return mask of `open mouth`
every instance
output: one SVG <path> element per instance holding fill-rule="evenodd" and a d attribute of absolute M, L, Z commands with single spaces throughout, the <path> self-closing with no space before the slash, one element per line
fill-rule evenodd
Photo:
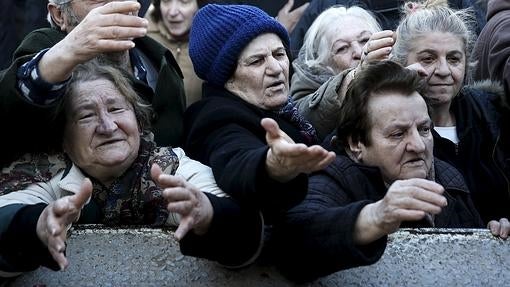
<path fill-rule="evenodd" d="M 120 139 L 110 139 L 112 140 L 108 140 L 103 142 L 98 145 L 99 146 L 103 146 L 117 143 L 123 141 Z"/>
<path fill-rule="evenodd" d="M 268 88 L 274 88 L 279 87 L 279 86 L 284 84 L 284 81 L 276 81 L 274 82 L 269 85 L 268 84 Z"/>

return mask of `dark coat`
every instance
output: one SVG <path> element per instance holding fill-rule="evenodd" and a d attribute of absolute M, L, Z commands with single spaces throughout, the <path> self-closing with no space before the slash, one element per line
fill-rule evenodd
<path fill-rule="evenodd" d="M 274 119 L 283 131 L 287 133 L 295 142 L 304 142 L 298 129 L 289 122 L 278 117 L 273 112 L 264 110 L 252 105 L 223 89 L 204 84 L 203 89 L 203 99 L 190 106 L 185 114 L 185 150 L 189 156 L 211 167 L 219 187 L 236 199 L 262 209 L 266 219 L 270 221 L 274 215 L 296 204 L 303 199 L 307 188 L 307 176 L 303 174 L 286 183 L 281 183 L 270 178 L 265 167 L 266 155 L 269 148 L 265 139 L 265 131 L 260 123 L 262 118 L 268 117 Z"/>
<path fill-rule="evenodd" d="M 51 47 L 64 38 L 66 34 L 58 30 L 50 28 L 43 28 L 29 34 L 17 49 L 14 55 L 15 60 L 10 67 L 0 73 L 0 120 L 2 133 L 9 136 L 2 139 L 0 159 L 0 166 L 12 161 L 24 153 L 31 152 L 46 152 L 50 150 L 59 150 L 61 145 L 59 131 L 54 120 L 55 105 L 47 107 L 37 106 L 27 101 L 18 91 L 16 74 L 19 67 L 30 59 L 39 51 Z M 156 143 L 161 146 L 179 146 L 181 137 L 185 104 L 182 74 L 172 54 L 165 48 L 149 37 L 135 39 L 136 47 L 140 52 L 147 56 L 159 72 L 155 93 L 151 88 L 141 81 L 133 80 L 135 89 L 147 102 L 151 103 L 154 111 L 154 117 L 152 124 Z"/>
<path fill-rule="evenodd" d="M 492 0 L 488 2 L 487 13 L 487 23 L 479 36 L 473 50 L 473 58 L 478 61 L 474 71 L 474 76 L 475 80 L 479 80 L 490 79 L 498 81 L 504 84 L 507 96 L 510 92 L 510 3 L 509 1 L 499 0 Z"/>
<path fill-rule="evenodd" d="M 305 34 L 319 14 L 325 10 L 335 5 L 342 5 L 348 7 L 355 5 L 368 10 L 373 13 L 383 30 L 395 30 L 401 18 L 401 7 L 405 1 L 387 0 L 315 0 L 310 2 L 310 5 L 304 13 L 302 17 L 290 35 L 291 39 L 291 54 L 292 58 L 297 58 L 300 47 L 301 48 Z M 475 13 L 476 21 L 475 33 L 478 34 L 485 24 L 485 12 L 484 8 L 477 4 L 475 0 L 449 0 L 448 3 L 450 8 L 457 9 L 473 7 Z"/>
<path fill-rule="evenodd" d="M 362 246 L 355 245 L 353 241 L 353 235 L 355 223 L 362 208 L 383 198 L 387 190 L 378 169 L 357 164 L 344 155 L 337 155 L 336 160 L 324 170 L 313 174 L 309 180 L 309 190 L 305 200 L 295 207 L 288 211 L 283 221 L 276 230 L 275 238 L 278 252 L 277 259 L 280 269 L 291 279 L 299 281 L 306 281 L 330 274 L 340 270 L 375 263 L 383 254 L 386 246 L 387 235 L 372 243 Z M 442 161 L 435 159 L 435 164 L 436 181 L 445 188 L 444 194 L 449 204 L 443 208 L 442 212 L 434 217 L 434 227 L 443 228 L 451 228 L 482 227 L 482 222 L 469 197 L 469 193 L 461 175 L 456 169 Z M 432 227 L 429 222 L 423 220 L 418 222 L 406 222 L 400 227 Z"/>
<path fill-rule="evenodd" d="M 453 100 L 450 109 L 456 118 L 456 128 L 459 139 L 458 146 L 446 139 L 441 138 L 438 134 L 434 132 L 434 155 L 458 168 L 463 175 L 470 191 L 474 203 L 483 219 L 486 223 L 491 220 L 498 220 L 503 217 L 510 218 L 510 185 L 509 178 L 510 172 L 508 151 L 509 147 L 503 143 L 501 136 L 501 127 L 506 125 L 501 117 L 501 113 L 497 109 L 498 95 L 474 88 L 465 87 Z"/>

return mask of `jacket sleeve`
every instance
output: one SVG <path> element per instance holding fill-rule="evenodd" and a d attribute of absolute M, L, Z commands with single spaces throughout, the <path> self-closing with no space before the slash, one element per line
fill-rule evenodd
<path fill-rule="evenodd" d="M 28 152 L 45 151 L 51 148 L 59 147 L 58 135 L 53 123 L 53 114 L 54 106 L 38 106 L 28 101 L 17 89 L 17 71 L 20 66 L 31 59 L 36 53 L 44 49 L 52 46 L 63 38 L 63 34 L 53 29 L 47 29 L 42 30 L 38 30 L 29 34 L 14 53 L 14 61 L 8 68 L 0 72 L 0 115 L 1 129 L 5 134 L 9 134 L 9 141 L 3 141 L 3 147 L 0 152 L 0 165 L 8 163 L 14 160 L 22 154 Z M 43 31 L 52 31 L 49 34 Z"/>
<path fill-rule="evenodd" d="M 54 270 L 59 270 L 58 264 L 54 261 L 47 248 L 37 236 L 36 229 L 39 216 L 47 205 L 43 203 L 31 205 L 19 204 L 8 205 L 0 208 L 0 270 L 6 272 L 22 272 L 34 270 L 42 265 Z"/>
<path fill-rule="evenodd" d="M 290 210 L 276 230 L 275 238 L 277 246 L 277 263 L 282 272 L 291 279 L 299 282 L 308 281 L 345 269 L 375 263 L 382 255 L 386 246 L 386 236 L 368 245 L 358 246 L 353 242 L 353 237 L 355 222 L 362 208 L 371 202 L 367 200 L 352 202 L 339 184 L 326 173 L 321 172 L 311 176 L 308 195 L 302 203 Z"/>
<path fill-rule="evenodd" d="M 189 232 L 180 242 L 180 246 L 181 252 L 185 255 L 199 257 L 215 261 L 230 268 L 239 268 L 247 265 L 253 262 L 258 256 L 262 247 L 262 242 L 264 234 L 263 229 L 264 224 L 261 214 L 257 211 L 246 206 L 242 206 L 231 198 L 225 197 L 218 197 L 210 193 L 206 193 L 213 207 L 214 213 L 212 221 L 208 231 L 205 235 L 199 236 Z"/>
<path fill-rule="evenodd" d="M 317 91 L 307 95 L 297 95 L 292 97 L 299 111 L 306 119 L 310 121 L 317 131 L 319 138 L 323 139 L 334 130 L 338 121 L 338 111 L 343 101 L 343 96 L 338 95 L 338 92 L 346 76 L 352 69 L 349 69 L 331 78 L 319 87 Z"/>

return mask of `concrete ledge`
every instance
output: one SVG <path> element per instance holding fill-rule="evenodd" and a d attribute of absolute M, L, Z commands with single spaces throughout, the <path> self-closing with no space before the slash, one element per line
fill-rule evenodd
<path fill-rule="evenodd" d="M 74 229 L 68 241 L 68 257 L 71 265 L 65 272 L 56 272 L 43 268 L 23 275 L 9 282 L 9 286 L 165 286 L 295 286 L 292 282 L 286 280 L 273 267 L 259 264 L 239 271 L 227 270 L 211 262 L 181 255 L 177 243 L 173 238 L 172 232 L 159 229 L 107 229 L 95 226 L 91 228 Z M 381 260 L 374 265 L 342 271 L 320 279 L 306 286 L 508 286 L 510 279 L 510 242 L 495 238 L 486 230 L 456 229 L 404 229 L 390 236 L 388 246 Z"/>

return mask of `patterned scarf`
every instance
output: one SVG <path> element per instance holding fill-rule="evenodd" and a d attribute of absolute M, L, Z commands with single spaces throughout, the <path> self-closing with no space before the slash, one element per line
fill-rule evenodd
<path fill-rule="evenodd" d="M 91 179 L 94 187 L 92 200 L 99 206 L 103 213 L 103 224 L 108 225 L 135 225 L 148 224 L 154 226 L 162 226 L 166 221 L 169 214 L 165 206 L 165 202 L 161 193 L 162 190 L 155 184 L 150 175 L 150 169 L 153 163 L 157 163 L 164 170 L 171 168 L 171 174 L 175 174 L 179 164 L 178 156 L 169 148 L 157 148 L 154 142 L 141 138 L 139 155 L 129 169 L 121 176 L 114 181 L 108 188 L 96 180 Z"/>
<path fill-rule="evenodd" d="M 315 129 L 310 122 L 305 119 L 299 112 L 290 98 L 289 98 L 287 102 L 277 113 L 277 115 L 284 119 L 286 119 L 300 130 L 300 132 L 304 139 L 304 143 L 309 146 L 315 144 L 320 143 Z"/>

